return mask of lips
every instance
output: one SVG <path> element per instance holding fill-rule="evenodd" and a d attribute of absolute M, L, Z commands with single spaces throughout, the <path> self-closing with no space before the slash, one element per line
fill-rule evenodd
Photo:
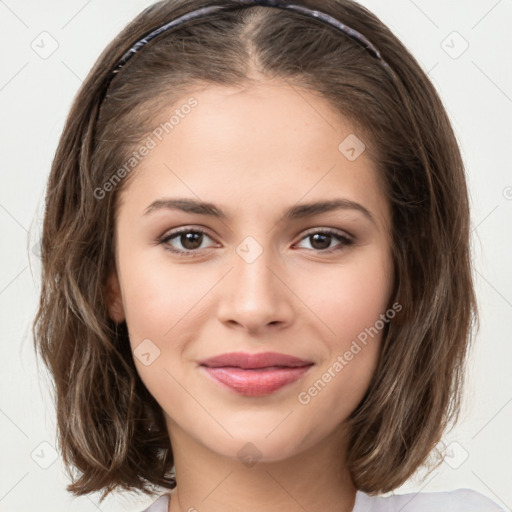
<path fill-rule="evenodd" d="M 269 394 L 301 378 L 313 364 L 313 362 L 284 354 L 269 352 L 254 354 L 239 352 L 218 355 L 200 362 L 201 369 L 214 380 L 237 393 L 249 396 L 259 396 Z"/>

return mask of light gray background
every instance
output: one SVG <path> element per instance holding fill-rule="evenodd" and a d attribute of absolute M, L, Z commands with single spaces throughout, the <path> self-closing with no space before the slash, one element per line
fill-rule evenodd
<path fill-rule="evenodd" d="M 0 0 L 1 69 L 0 78 L 1 131 L 0 136 L 1 159 L 0 216 L 1 227 L 0 322 L 1 335 L 0 376 L 0 511 L 140 511 L 153 500 L 125 493 L 110 497 L 98 507 L 98 495 L 75 498 L 65 491 L 66 480 L 61 462 L 55 454 L 55 416 L 43 365 L 37 368 L 29 329 L 38 300 L 40 263 L 37 254 L 44 189 L 53 154 L 73 97 L 101 50 L 133 16 L 152 2 L 145 0 L 81 0 L 44 2 Z M 512 315 L 512 245 L 511 238 L 512 196 L 511 150 L 512 74 L 510 66 L 512 7 L 511 0 L 434 0 L 363 0 L 363 4 L 378 15 L 412 51 L 435 84 L 452 119 L 467 166 L 472 201 L 474 246 L 478 296 L 481 309 L 481 327 L 469 366 L 470 378 L 462 421 L 443 441 L 448 448 L 448 459 L 425 479 L 415 478 L 397 491 L 404 492 L 473 488 L 492 498 L 507 510 L 512 510 L 511 464 L 512 456 L 512 379 L 510 375 Z"/>

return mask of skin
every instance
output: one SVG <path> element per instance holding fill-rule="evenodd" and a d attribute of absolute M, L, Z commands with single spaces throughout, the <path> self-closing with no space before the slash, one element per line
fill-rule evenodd
<path fill-rule="evenodd" d="M 300 403 L 297 396 L 317 382 L 364 329 L 372 326 L 389 307 L 393 276 L 390 236 L 390 208 L 367 150 L 351 162 L 337 147 L 355 129 L 324 100 L 313 93 L 275 81 L 262 81 L 245 89 L 211 85 L 192 93 L 199 103 L 140 163 L 123 192 L 115 229 L 116 271 L 108 278 L 111 292 L 110 315 L 117 323 L 126 319 L 133 351 L 144 339 L 156 357 L 148 366 L 133 357 L 142 381 L 164 410 L 175 460 L 178 485 L 170 501 L 169 512 L 301 511 L 352 510 L 356 491 L 345 465 L 347 434 L 344 421 L 362 400 L 375 370 L 381 341 L 380 332 L 307 404 Z M 198 369 L 199 360 L 232 351 L 284 353 L 314 362 L 313 367 L 299 380 L 261 398 L 240 395 L 207 378 Z M 292 220 L 279 220 L 287 208 L 300 204 L 340 198 L 358 203 L 369 211 L 373 221 L 358 209 L 346 208 Z M 207 201 L 226 211 L 227 219 L 163 208 L 144 214 L 146 208 L 157 199 L 178 197 Z M 160 244 L 158 239 L 181 226 L 207 232 L 194 246 L 179 236 Z M 310 235 L 331 228 L 354 242 L 349 245 L 333 236 L 315 241 Z M 250 264 L 236 251 L 241 247 L 263 251 Z M 251 467 L 236 455 L 243 446 L 258 460 Z M 195 258 L 172 253 L 166 247 L 197 252 Z M 242 242 L 250 235 L 256 241 L 247 247 Z M 177 105 L 173 105 L 163 117 L 169 119 Z"/>

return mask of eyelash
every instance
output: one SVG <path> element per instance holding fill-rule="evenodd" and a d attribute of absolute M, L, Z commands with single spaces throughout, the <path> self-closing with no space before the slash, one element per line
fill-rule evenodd
<path fill-rule="evenodd" d="M 334 247 L 329 249 L 307 249 L 322 254 L 329 254 L 343 250 L 348 246 L 353 245 L 354 241 L 353 239 L 338 231 L 330 228 L 324 228 L 308 232 L 302 237 L 300 241 L 310 237 L 316 234 L 320 234 L 333 236 L 336 239 L 341 243 Z M 166 234 L 159 239 L 157 243 L 165 245 L 165 249 L 175 254 L 187 257 L 197 257 L 201 249 L 189 250 L 180 250 L 172 248 L 168 243 L 171 240 L 185 233 L 192 233 L 205 235 L 209 238 L 211 238 L 208 233 L 200 229 L 185 228 Z"/>

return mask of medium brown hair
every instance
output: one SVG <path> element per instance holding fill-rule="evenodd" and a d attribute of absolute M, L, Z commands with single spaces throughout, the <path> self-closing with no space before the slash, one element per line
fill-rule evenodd
<path fill-rule="evenodd" d="M 402 308 L 385 330 L 378 365 L 366 395 L 348 420 L 351 434 L 347 463 L 357 488 L 368 493 L 387 492 L 401 485 L 425 460 L 459 410 L 464 364 L 476 310 L 470 261 L 468 198 L 462 159 L 450 122 L 433 85 L 411 54 L 377 17 L 352 0 L 299 0 L 295 3 L 323 11 L 365 35 L 379 50 L 393 72 L 388 74 L 376 58 L 341 32 L 300 15 L 273 8 L 253 6 L 223 12 L 164 34 L 138 52 L 105 89 L 110 73 L 125 51 L 145 34 L 177 16 L 212 3 L 206 0 L 161 1 L 143 12 L 121 32 L 103 52 L 76 95 L 58 146 L 48 181 L 42 241 L 42 285 L 39 308 L 33 325 L 35 345 L 54 378 L 59 443 L 66 468 L 80 471 L 67 489 L 78 495 L 104 490 L 104 497 L 116 487 L 150 493 L 153 486 L 174 487 L 172 451 L 161 408 L 142 383 L 134 365 L 125 322 L 117 324 L 108 317 L 106 279 L 115 264 L 113 236 L 119 195 L 129 181 L 125 177 L 112 192 L 99 199 L 94 191 L 103 186 L 156 124 L 158 106 L 171 104 L 195 87 L 208 84 L 248 86 L 253 80 L 252 70 L 317 93 L 357 127 L 377 168 L 393 213 L 391 238 L 396 278 L 390 303 L 398 302 Z M 229 0 L 219 0 L 218 5 L 233 5 Z"/>

